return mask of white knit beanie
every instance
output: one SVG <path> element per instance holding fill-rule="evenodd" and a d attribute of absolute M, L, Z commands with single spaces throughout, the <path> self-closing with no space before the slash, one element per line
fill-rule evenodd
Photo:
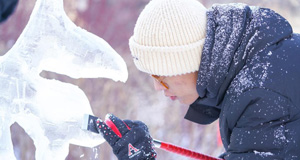
<path fill-rule="evenodd" d="M 129 45 L 136 67 L 141 71 L 151 74 L 161 76 L 175 76 L 198 71 L 200 63 L 202 50 L 206 33 L 206 13 L 207 9 L 199 2 L 196 0 L 151 0 L 140 15 L 136 23 L 133 36 L 129 40 Z"/>

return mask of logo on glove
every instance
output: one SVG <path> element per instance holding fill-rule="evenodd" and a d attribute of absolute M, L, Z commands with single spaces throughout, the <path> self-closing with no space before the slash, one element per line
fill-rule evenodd
<path fill-rule="evenodd" d="M 128 154 L 129 158 L 132 158 L 140 153 L 141 151 L 133 146 L 130 142 L 128 145 Z"/>

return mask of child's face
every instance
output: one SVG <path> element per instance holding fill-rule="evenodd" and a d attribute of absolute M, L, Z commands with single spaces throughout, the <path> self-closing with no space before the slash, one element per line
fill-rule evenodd
<path fill-rule="evenodd" d="M 163 76 L 154 76 L 154 86 L 156 90 L 160 91 L 164 91 L 165 96 L 170 98 L 172 100 L 179 100 L 180 103 L 189 105 L 193 103 L 199 96 L 196 89 L 196 84 L 198 73 L 199 72 L 194 72 L 192 73 L 176 76 L 167 77 Z"/>

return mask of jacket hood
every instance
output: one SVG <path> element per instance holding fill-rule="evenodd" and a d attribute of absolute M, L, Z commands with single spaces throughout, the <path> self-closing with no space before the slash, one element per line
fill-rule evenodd
<path fill-rule="evenodd" d="M 292 29 L 289 23 L 281 16 L 270 9 L 255 7 L 251 7 L 245 4 L 239 4 L 214 5 L 207 11 L 207 28 L 206 37 L 202 53 L 202 57 L 198 74 L 197 86 L 197 90 L 199 97 L 190 107 L 190 109 L 197 110 L 201 107 L 206 108 L 206 113 L 217 113 L 208 117 L 214 117 L 214 120 L 206 121 L 204 123 L 210 123 L 218 118 L 219 112 L 208 112 L 207 110 L 214 106 L 214 109 L 221 109 L 221 103 L 224 98 L 226 91 L 232 80 L 248 61 L 252 57 L 262 51 L 269 46 L 275 44 L 292 35 Z M 189 110 L 185 118 L 189 119 Z M 203 123 L 203 120 L 198 120 L 198 123 Z M 200 113 L 205 117 L 203 112 Z"/>
<path fill-rule="evenodd" d="M 269 46 L 278 42 L 288 37 L 292 34 L 292 29 L 289 23 L 282 17 L 270 9 L 266 9 L 255 7 L 250 8 L 250 7 L 244 4 L 230 4 L 228 5 L 215 5 L 208 11 L 207 16 L 208 20 L 207 25 L 207 33 L 203 50 L 203 55 L 199 71 L 197 85 L 197 90 L 201 100 L 206 102 L 208 105 L 217 106 L 220 104 L 229 85 L 232 80 L 250 58 L 255 54 L 257 54 Z"/>

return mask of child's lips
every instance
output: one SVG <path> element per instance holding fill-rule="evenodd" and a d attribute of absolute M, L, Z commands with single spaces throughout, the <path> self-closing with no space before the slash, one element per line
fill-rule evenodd
<path fill-rule="evenodd" d="M 165 96 L 169 98 L 174 101 L 175 100 L 179 97 L 176 96 L 165 92 Z"/>
<path fill-rule="evenodd" d="M 170 99 L 173 100 L 173 101 L 177 99 L 177 97 L 175 96 L 170 96 Z"/>

